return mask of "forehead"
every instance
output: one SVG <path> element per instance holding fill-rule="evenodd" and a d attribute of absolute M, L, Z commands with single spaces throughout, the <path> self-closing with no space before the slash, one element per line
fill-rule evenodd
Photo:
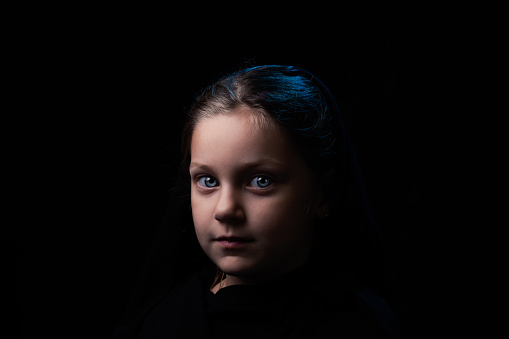
<path fill-rule="evenodd" d="M 260 118 L 253 118 L 257 113 L 247 108 L 240 108 L 223 115 L 218 115 L 202 119 L 196 126 L 193 133 L 191 143 L 191 161 L 211 165 L 232 165 L 240 163 L 258 162 L 262 160 L 269 160 L 295 166 L 298 157 L 287 136 L 276 124 L 266 123 L 261 123 Z"/>

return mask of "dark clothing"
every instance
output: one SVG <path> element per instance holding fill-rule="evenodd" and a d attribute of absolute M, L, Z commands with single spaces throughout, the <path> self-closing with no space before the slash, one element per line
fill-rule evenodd
<path fill-rule="evenodd" d="M 180 338 L 335 338 L 343 337 L 352 338 L 398 338 L 396 324 L 380 318 L 363 298 L 367 298 L 390 314 L 390 310 L 383 300 L 361 295 L 361 289 L 347 275 L 334 279 L 323 279 L 317 270 L 307 265 L 274 282 L 260 285 L 233 285 L 221 289 L 215 294 L 209 291 L 211 278 L 203 271 L 194 276 L 167 296 L 149 313 L 142 326 L 139 338 L 147 339 Z M 385 318 L 392 318 L 386 314 Z"/>

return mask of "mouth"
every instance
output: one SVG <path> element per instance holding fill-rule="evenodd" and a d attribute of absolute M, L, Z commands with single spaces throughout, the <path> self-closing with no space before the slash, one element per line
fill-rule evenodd
<path fill-rule="evenodd" d="M 253 238 L 244 237 L 226 236 L 222 236 L 215 239 L 213 240 L 216 242 L 220 244 L 223 248 L 228 249 L 235 249 L 243 247 L 249 244 L 250 243 L 255 242 Z"/>

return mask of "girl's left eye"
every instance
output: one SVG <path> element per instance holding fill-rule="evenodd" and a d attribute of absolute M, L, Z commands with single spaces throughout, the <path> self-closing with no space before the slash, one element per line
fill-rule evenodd
<path fill-rule="evenodd" d="M 251 186 L 258 188 L 265 188 L 272 184 L 272 182 L 270 178 L 263 176 L 258 176 L 254 178 L 250 181 Z"/>

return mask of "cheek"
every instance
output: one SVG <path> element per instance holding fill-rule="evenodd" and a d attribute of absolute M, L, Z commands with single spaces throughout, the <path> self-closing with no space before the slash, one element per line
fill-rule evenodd
<path fill-rule="evenodd" d="M 310 219 L 306 212 L 307 201 L 301 197 L 303 195 L 287 194 L 265 200 L 257 204 L 256 210 L 253 210 L 253 217 L 256 221 L 257 225 L 266 232 L 273 234 L 279 234 L 285 237 L 305 233 L 307 232 Z"/>
<path fill-rule="evenodd" d="M 213 218 L 213 205 L 210 200 L 204 199 L 198 195 L 191 193 L 191 202 L 192 214 L 194 226 L 197 236 L 200 241 L 206 234 L 211 222 Z"/>

